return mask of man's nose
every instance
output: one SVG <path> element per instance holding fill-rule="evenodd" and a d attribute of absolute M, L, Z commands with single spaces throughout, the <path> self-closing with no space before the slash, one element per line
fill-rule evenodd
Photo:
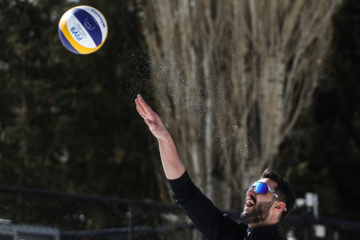
<path fill-rule="evenodd" d="M 248 197 L 249 196 L 251 196 L 255 197 L 256 195 L 254 188 L 250 188 L 247 192 Z"/>

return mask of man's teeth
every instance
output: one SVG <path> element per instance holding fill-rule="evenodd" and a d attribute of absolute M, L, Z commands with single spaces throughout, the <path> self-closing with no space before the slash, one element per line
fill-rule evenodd
<path fill-rule="evenodd" d="M 246 205 L 250 207 L 253 206 L 255 205 L 253 204 L 255 204 L 253 200 L 249 199 L 246 200 Z"/>

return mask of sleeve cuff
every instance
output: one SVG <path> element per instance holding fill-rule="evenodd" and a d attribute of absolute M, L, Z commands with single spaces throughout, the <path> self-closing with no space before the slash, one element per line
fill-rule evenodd
<path fill-rule="evenodd" d="M 187 171 L 186 170 L 183 174 L 183 175 L 176 179 L 168 179 L 169 184 L 172 191 L 175 192 L 180 191 L 186 187 L 191 180 L 189 175 Z"/>

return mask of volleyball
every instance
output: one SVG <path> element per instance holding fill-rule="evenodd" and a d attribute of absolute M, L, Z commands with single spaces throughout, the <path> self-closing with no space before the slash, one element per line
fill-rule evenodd
<path fill-rule="evenodd" d="M 70 51 L 77 54 L 89 54 L 94 52 L 101 48 L 105 41 L 107 37 L 108 31 L 108 26 L 106 20 L 104 16 L 101 12 L 94 8 L 90 6 L 81 5 L 70 9 L 64 13 L 59 22 L 58 31 L 59 37 L 63 45 Z"/>

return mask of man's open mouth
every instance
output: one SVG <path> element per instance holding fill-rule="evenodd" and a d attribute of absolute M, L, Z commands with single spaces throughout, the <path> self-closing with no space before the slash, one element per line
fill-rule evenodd
<path fill-rule="evenodd" d="M 256 202 L 256 199 L 250 196 L 249 195 L 246 199 L 245 206 L 248 208 L 250 208 L 254 206 Z"/>

